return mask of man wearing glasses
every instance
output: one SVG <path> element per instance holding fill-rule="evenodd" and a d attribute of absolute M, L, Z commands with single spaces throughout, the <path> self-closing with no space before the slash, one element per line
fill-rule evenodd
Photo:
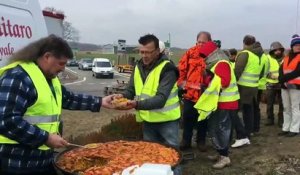
<path fill-rule="evenodd" d="M 176 67 L 164 56 L 160 53 L 159 42 L 158 38 L 152 34 L 148 34 L 139 38 L 139 53 L 142 58 L 138 61 L 130 78 L 128 86 L 122 94 L 115 94 L 114 98 L 120 98 L 124 97 L 131 100 L 127 103 L 127 109 L 136 108 L 136 122 L 143 122 L 143 136 L 144 140 L 153 141 L 173 146 L 179 148 L 179 129 L 180 107 L 178 95 L 178 90 L 176 82 L 178 77 L 178 72 Z M 181 168 L 179 167 L 174 170 L 175 175 L 181 175 Z"/>
<path fill-rule="evenodd" d="M 143 122 L 143 134 L 144 140 L 154 141 L 174 146 L 179 148 L 179 128 L 180 108 L 178 95 L 178 91 L 176 83 L 178 76 L 177 68 L 164 56 L 160 53 L 159 44 L 157 37 L 151 34 L 148 34 L 139 38 L 139 53 L 142 58 L 138 61 L 132 74 L 127 88 L 122 94 L 115 95 L 116 98 L 124 97 L 132 100 L 127 103 L 128 108 L 136 108 L 136 118 L 137 122 Z"/>

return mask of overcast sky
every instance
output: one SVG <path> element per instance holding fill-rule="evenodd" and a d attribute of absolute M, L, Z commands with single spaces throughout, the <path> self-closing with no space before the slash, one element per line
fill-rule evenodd
<path fill-rule="evenodd" d="M 241 48 L 244 35 L 249 34 L 256 36 L 257 40 L 261 41 L 263 48 L 269 48 L 271 41 L 281 41 L 285 47 L 289 47 L 290 39 L 293 34 L 296 33 L 297 15 L 297 0 L 196 0 L 75 0 L 39 0 L 42 8 L 51 7 L 64 11 L 66 18 L 80 33 L 80 42 L 99 44 L 115 43 L 119 39 L 125 39 L 128 44 L 136 44 L 139 37 L 147 33 L 154 33 L 160 40 L 167 41 L 169 32 L 171 36 L 171 45 L 176 47 L 189 48 L 195 44 L 196 36 L 199 31 L 205 30 L 211 32 L 213 39 L 220 39 L 222 42 L 222 48 Z M 298 34 L 300 29 L 300 22 L 298 17 Z"/>

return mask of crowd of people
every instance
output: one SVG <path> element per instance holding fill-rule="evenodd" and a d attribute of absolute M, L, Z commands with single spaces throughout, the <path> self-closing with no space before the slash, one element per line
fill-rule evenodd
<path fill-rule="evenodd" d="M 210 32 L 200 32 L 197 36 L 196 45 L 187 50 L 177 66 L 165 55 L 163 45 L 154 34 L 148 34 L 139 38 L 139 53 L 141 58 L 136 64 L 124 93 L 101 97 L 73 93 L 61 85 L 57 77 L 58 73 L 64 70 L 67 60 L 73 57 L 72 51 L 66 41 L 53 35 L 41 39 L 30 44 L 13 55 L 10 64 L 0 69 L 0 174 L 25 175 L 32 175 L 37 174 L 52 175 L 56 174 L 52 162 L 55 148 L 65 147 L 69 144 L 61 135 L 61 109 L 99 111 L 101 106 L 107 108 L 114 108 L 112 101 L 119 98 L 127 98 L 128 102 L 121 109 L 136 109 L 136 122 L 143 122 L 143 140 L 158 142 L 176 147 L 183 151 L 189 149 L 193 146 L 193 130 L 196 129 L 196 144 L 199 151 L 207 151 L 206 141 L 208 136 L 211 140 L 213 145 L 218 154 L 208 156 L 208 159 L 216 161 L 212 168 L 221 169 L 231 164 L 229 156 L 229 149 L 234 131 L 236 139 L 231 147 L 235 148 L 250 144 L 251 137 L 256 135 L 260 130 L 260 113 L 259 102 L 263 91 L 266 91 L 267 103 L 267 126 L 275 125 L 274 104 L 279 101 L 278 124 L 283 130 L 277 135 L 291 137 L 298 135 L 300 126 L 300 113 L 299 109 L 300 101 L 300 39 L 299 35 L 294 35 L 291 41 L 289 53 L 285 54 L 285 50 L 280 42 L 273 42 L 268 53 L 264 52 L 261 45 L 254 36 L 246 35 L 243 40 L 243 49 L 239 52 L 235 49 L 221 50 L 221 41 L 212 39 Z M 179 125 L 181 118 L 183 130 L 181 143 L 179 133 Z M 181 167 L 177 166 L 174 171 L 175 175 L 181 175 Z M 242 114 L 242 120 L 238 115 L 239 109 Z"/>
<path fill-rule="evenodd" d="M 196 140 L 198 151 L 206 151 L 205 140 L 206 132 L 212 141 L 214 147 L 219 154 L 207 157 L 216 161 L 212 168 L 221 169 L 231 164 L 228 151 L 235 130 L 236 140 L 230 147 L 235 148 L 250 144 L 251 137 L 259 133 L 260 129 L 261 113 L 259 104 L 264 93 L 267 104 L 267 119 L 266 126 L 271 126 L 275 124 L 274 119 L 274 106 L 277 101 L 279 103 L 278 120 L 277 125 L 282 128 L 282 132 L 278 133 L 279 136 L 293 137 L 298 135 L 300 126 L 299 100 L 300 72 L 300 38 L 297 34 L 292 37 L 290 45 L 290 49 L 286 55 L 285 50 L 281 43 L 277 41 L 270 44 L 270 48 L 268 54 L 264 51 L 259 41 L 252 35 L 246 35 L 243 40 L 243 49 L 239 52 L 235 49 L 221 50 L 220 40 L 218 43 L 212 41 L 211 35 L 207 32 L 200 32 L 197 36 L 197 41 L 196 45 L 189 49 L 180 60 L 178 67 L 180 74 L 177 83 L 180 89 L 183 93 L 183 131 L 182 140 L 180 146 L 180 150 L 186 150 L 192 147 L 192 140 L 193 128 L 196 128 L 197 132 Z M 238 115 L 239 110 L 242 115 L 242 120 Z"/>
<path fill-rule="evenodd" d="M 266 126 L 274 125 L 274 102 L 279 101 L 278 126 L 282 127 L 282 131 L 277 135 L 291 137 L 298 135 L 300 126 L 298 89 L 300 85 L 300 63 L 299 57 L 300 37 L 296 35 L 292 37 L 289 53 L 285 54 L 285 50 L 280 42 L 272 42 L 268 54 L 264 51 L 259 41 L 252 35 L 246 35 L 243 40 L 243 49 L 239 52 L 235 49 L 221 50 L 221 41 L 212 39 L 210 32 L 202 31 L 197 36 L 196 45 L 187 50 L 180 60 L 176 70 L 172 62 L 159 49 L 159 40 L 153 35 L 149 34 L 139 38 L 141 59 L 134 70 L 129 81 L 129 86 L 124 93 L 116 96 L 131 99 L 132 108 L 136 108 L 137 121 L 143 122 L 144 130 L 144 139 L 167 144 L 178 147 L 183 151 L 191 148 L 193 144 L 193 130 L 196 129 L 196 144 L 198 149 L 203 152 L 207 151 L 206 141 L 209 136 L 218 155 L 208 155 L 208 159 L 216 161 L 212 168 L 221 169 L 231 164 L 229 156 L 229 149 L 233 134 L 236 138 L 231 147 L 235 148 L 250 144 L 251 137 L 260 132 L 261 111 L 259 106 L 263 91 L 266 91 L 267 105 L 267 119 Z M 179 143 L 178 128 L 181 113 L 183 131 L 181 143 Z M 179 103 L 182 103 L 182 111 L 179 110 Z M 237 115 L 241 110 L 242 118 Z M 178 90 L 179 98 L 175 95 Z"/>

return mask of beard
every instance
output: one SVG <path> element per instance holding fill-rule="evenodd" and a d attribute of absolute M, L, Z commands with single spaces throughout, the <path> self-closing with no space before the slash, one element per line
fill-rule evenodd
<path fill-rule="evenodd" d="M 277 59 L 281 59 L 283 57 L 283 53 L 279 54 L 274 54 L 274 58 Z"/>

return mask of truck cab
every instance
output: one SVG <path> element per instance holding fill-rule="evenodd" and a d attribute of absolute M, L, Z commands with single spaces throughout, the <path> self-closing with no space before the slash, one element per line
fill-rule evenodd
<path fill-rule="evenodd" d="M 5 66 L 9 62 L 8 58 L 14 53 L 18 50 L 31 42 L 46 36 L 48 35 L 48 33 L 44 17 L 38 1 L 26 0 L 0 0 L 0 24 L 1 22 L 0 29 L 0 67 Z"/>

